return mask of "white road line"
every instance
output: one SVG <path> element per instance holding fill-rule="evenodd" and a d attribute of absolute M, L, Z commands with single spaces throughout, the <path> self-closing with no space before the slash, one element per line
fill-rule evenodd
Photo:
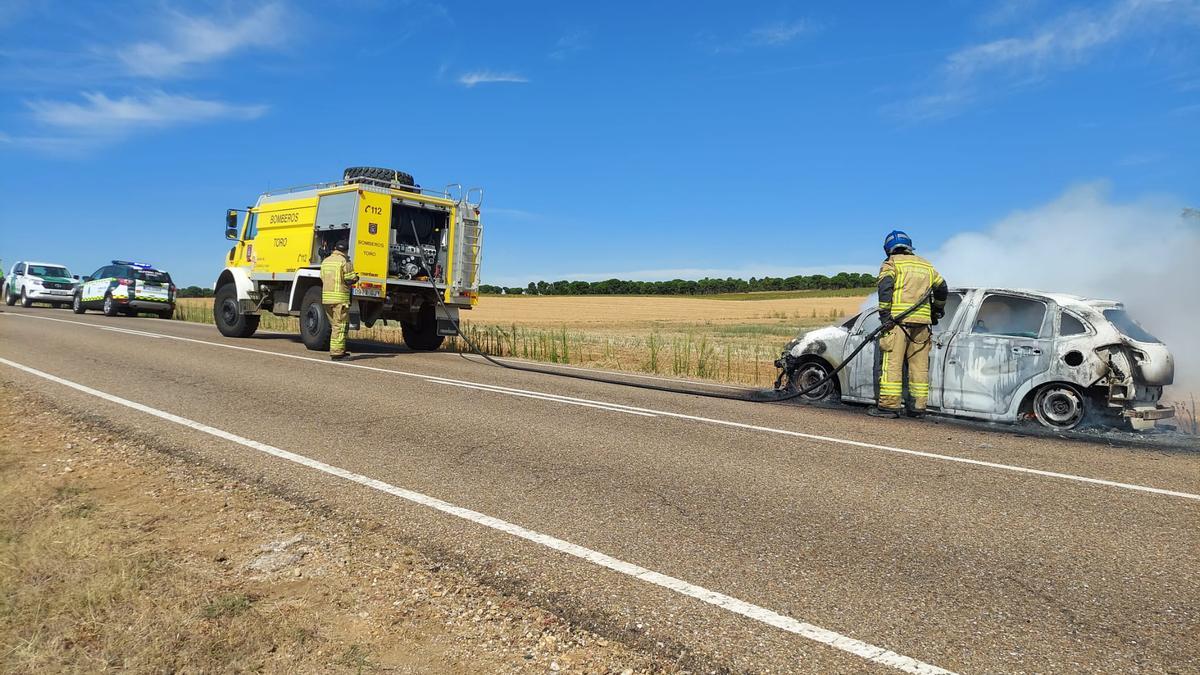
<path fill-rule="evenodd" d="M 1030 475 L 1199 501 L 1199 494 L 1050 471 L 890 446 L 718 419 L 594 400 L 452 379 L 393 369 L 382 368 L 349 362 L 336 362 L 309 357 L 165 334 L 156 334 L 161 337 L 180 341 L 334 366 L 354 368 L 387 374 L 418 378 L 430 381 L 482 387 L 497 393 L 521 393 L 547 397 L 557 400 L 601 405 L 609 408 L 648 413 L 663 417 L 688 420 L 746 430 L 781 435 L 833 444 L 874 450 Z M 102 327 L 96 324 L 23 314 L 4 313 L 0 316 L 52 321 L 94 328 Z"/>
<path fill-rule="evenodd" d="M 163 335 L 143 331 L 107 326 L 97 326 L 104 330 L 147 337 L 161 339 Z"/>
<path fill-rule="evenodd" d="M 499 391 L 489 387 L 457 382 L 438 380 L 430 380 L 437 383 L 445 385 L 516 396 L 576 405 L 629 414 L 647 417 L 656 417 L 656 414 L 623 409 L 599 404 L 575 402 L 554 397 L 514 392 Z"/>
<path fill-rule="evenodd" d="M 704 602 L 859 657 L 906 672 L 927 675 L 954 675 L 949 671 L 738 599 L 610 556 L 600 552 L 417 492 L 396 486 L 297 454 L 70 381 L 0 357 L 0 362 L 18 370 L 128 408 L 334 476 L 392 495 L 549 548 Z"/>

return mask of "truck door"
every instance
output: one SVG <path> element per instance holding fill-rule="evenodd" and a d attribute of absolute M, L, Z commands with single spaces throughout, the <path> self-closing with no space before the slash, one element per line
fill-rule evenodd
<path fill-rule="evenodd" d="M 950 338 L 946 350 L 942 384 L 942 409 L 987 413 L 1003 413 L 1009 409 L 1017 389 L 1031 378 L 1048 369 L 1052 352 L 1050 342 L 1052 316 L 1045 301 L 1027 296 L 997 292 L 985 294 L 974 310 L 965 312 L 960 328 Z"/>
<path fill-rule="evenodd" d="M 232 266 L 250 266 L 253 253 L 253 241 L 257 235 L 257 229 L 258 213 L 253 210 L 248 210 L 242 224 L 239 237 L 234 245 L 230 250 L 227 259 L 227 265 Z"/>

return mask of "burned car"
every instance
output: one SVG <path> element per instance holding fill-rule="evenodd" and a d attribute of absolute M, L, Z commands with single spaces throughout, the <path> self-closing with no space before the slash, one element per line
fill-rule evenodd
<path fill-rule="evenodd" d="M 1165 386 L 1173 383 L 1174 359 L 1166 346 L 1134 321 L 1119 302 L 1046 292 L 985 288 L 958 288 L 950 291 L 945 315 L 933 330 L 930 358 L 929 411 L 945 414 L 1007 423 L 1033 418 L 1048 428 L 1067 431 L 1086 423 L 1129 425 L 1137 431 L 1153 428 L 1157 421 L 1174 416 L 1174 410 L 1158 404 Z M 880 325 L 877 308 L 870 308 L 837 325 L 802 333 L 788 344 L 776 365 L 782 369 L 780 386 L 796 391 L 819 382 Z M 857 403 L 873 403 L 877 398 L 879 351 L 871 343 L 832 380 L 803 396 L 809 400 L 835 399 Z"/>

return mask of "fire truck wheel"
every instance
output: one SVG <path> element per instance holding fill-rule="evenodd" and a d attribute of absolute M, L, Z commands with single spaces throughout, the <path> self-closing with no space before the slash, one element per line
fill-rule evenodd
<path fill-rule="evenodd" d="M 406 346 L 415 351 L 432 351 L 440 347 L 444 340 L 444 336 L 438 335 L 436 318 L 433 311 L 421 311 L 416 321 L 412 322 L 406 321 L 401 321 L 402 335 Z"/>
<path fill-rule="evenodd" d="M 351 167 L 344 170 L 344 180 L 350 181 L 356 178 L 367 178 L 394 183 L 404 186 L 419 187 L 410 173 L 377 167 Z"/>
<path fill-rule="evenodd" d="M 246 315 L 241 312 L 237 296 L 236 286 L 232 283 L 226 283 L 217 290 L 213 303 L 213 311 L 214 321 L 219 331 L 223 336 L 243 338 L 250 337 L 256 330 L 259 324 L 260 317 L 256 315 Z"/>
<path fill-rule="evenodd" d="M 331 326 L 321 301 L 322 291 L 321 286 L 312 286 L 306 291 L 301 304 L 300 329 L 302 340 L 307 348 L 314 351 L 328 351 L 331 333 Z"/>

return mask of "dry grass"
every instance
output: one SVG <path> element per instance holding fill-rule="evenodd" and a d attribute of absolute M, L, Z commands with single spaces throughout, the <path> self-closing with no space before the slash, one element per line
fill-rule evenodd
<path fill-rule="evenodd" d="M 780 298 L 773 294 L 764 294 L 765 299 L 757 300 L 729 299 L 708 299 L 703 297 L 651 296 L 484 296 L 470 314 L 470 321 L 482 325 L 515 325 L 535 327 L 551 327 L 564 326 L 577 329 L 606 328 L 631 328 L 636 330 L 681 325 L 728 325 L 773 324 L 783 320 L 796 320 L 843 315 L 857 311 L 866 295 L 843 297 L 800 296 Z M 755 294 L 743 294 L 739 297 L 753 298 Z"/>
<path fill-rule="evenodd" d="M 256 607 L 253 596 L 219 591 L 220 583 L 180 566 L 172 553 L 146 536 L 152 524 L 129 522 L 86 490 L 68 483 L 40 480 L 9 455 L 0 478 L 0 589 L 0 645 L 4 646 L 0 666 L 7 672 L 173 671 L 181 668 L 212 672 L 259 669 L 272 662 L 278 669 L 291 660 L 287 655 L 302 655 L 315 622 L 311 613 L 288 612 L 279 607 Z"/>
<path fill-rule="evenodd" d="M 1176 422 L 1180 431 L 1193 435 L 1200 435 L 1200 420 L 1197 415 L 1196 395 L 1192 394 L 1187 401 L 1176 401 L 1173 405 L 1176 411 Z"/>
<path fill-rule="evenodd" d="M 766 299 L 745 300 L 757 294 L 742 294 L 735 299 L 659 296 L 484 296 L 477 307 L 463 314 L 463 334 L 489 355 L 635 372 L 704 379 L 755 386 L 768 386 L 777 375 L 773 364 L 783 346 L 799 329 L 828 325 L 858 311 L 865 297 L 803 293 L 761 295 Z M 176 318 L 212 324 L 211 299 L 181 299 Z M 355 339 L 402 345 L 397 327 L 381 325 L 352 334 Z M 263 330 L 298 332 L 297 319 L 264 315 L 260 326 Z M 451 339 L 442 348 L 451 351 L 468 350 L 463 339 Z"/>
<path fill-rule="evenodd" d="M 0 672 L 266 673 L 546 673 L 554 660 L 572 672 L 670 672 L 677 669 L 585 631 L 528 602 L 526 592 L 510 597 L 448 567 L 440 551 L 422 552 L 403 544 L 409 533 L 373 521 L 339 517 L 278 496 L 197 465 L 179 461 L 121 431 L 74 418 L 34 392 L 0 383 L 0 503 Z M 292 557 L 266 567 L 261 560 L 282 548 Z"/>

